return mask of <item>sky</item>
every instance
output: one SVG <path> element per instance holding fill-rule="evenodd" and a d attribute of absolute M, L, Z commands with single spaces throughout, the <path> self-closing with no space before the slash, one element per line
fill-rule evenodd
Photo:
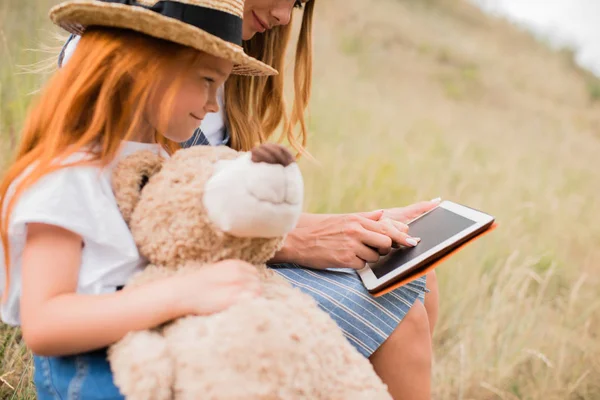
<path fill-rule="evenodd" d="M 524 25 L 528 28 L 541 34 L 555 44 L 569 44 L 577 50 L 576 60 L 582 66 L 593 71 L 600 77 L 600 0 L 471 0 L 487 11 L 502 15 L 510 20 Z"/>

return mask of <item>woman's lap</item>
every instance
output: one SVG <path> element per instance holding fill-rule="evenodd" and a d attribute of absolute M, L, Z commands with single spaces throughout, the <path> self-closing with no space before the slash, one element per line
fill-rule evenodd
<path fill-rule="evenodd" d="M 48 357 L 34 356 L 34 379 L 38 400 L 73 400 L 77 399 L 104 400 L 120 400 L 125 399 L 113 382 L 112 373 L 107 359 L 105 349 L 75 356 L 59 357 Z"/>
<path fill-rule="evenodd" d="M 377 349 L 391 334 L 413 305 L 418 298 L 424 303 L 424 296 L 427 291 L 426 286 L 426 277 L 421 278 L 380 297 L 375 298 L 366 290 L 356 272 L 350 269 L 328 270 L 314 270 L 301 267 L 295 264 L 279 264 L 269 266 L 293 285 L 314 298 L 322 309 L 328 313 L 340 327 L 351 344 L 362 354 L 366 357 L 370 357 Z"/>

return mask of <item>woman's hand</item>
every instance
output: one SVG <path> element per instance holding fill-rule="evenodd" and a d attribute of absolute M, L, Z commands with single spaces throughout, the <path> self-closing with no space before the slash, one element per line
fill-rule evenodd
<path fill-rule="evenodd" d="M 388 218 L 394 221 L 403 223 L 407 224 L 414 219 L 418 217 L 431 210 L 441 203 L 441 198 L 437 198 L 430 201 L 425 201 L 416 203 L 405 207 L 397 208 L 383 209 L 383 218 Z"/>
<path fill-rule="evenodd" d="M 284 248 L 271 262 L 293 262 L 316 269 L 335 268 L 348 268 L 359 269 L 364 267 L 366 262 L 376 262 L 380 256 L 388 253 L 392 247 L 399 245 L 411 247 L 417 245 L 420 239 L 411 237 L 408 233 L 408 227 L 406 223 L 439 205 L 439 199 L 417 203 L 406 207 L 351 214 L 319 216 L 312 216 L 305 218 L 303 224 L 288 235 Z"/>

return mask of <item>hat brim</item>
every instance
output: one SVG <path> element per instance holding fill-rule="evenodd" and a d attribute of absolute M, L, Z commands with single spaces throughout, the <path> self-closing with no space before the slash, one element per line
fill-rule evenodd
<path fill-rule="evenodd" d="M 103 2 L 92 0 L 76 0 L 60 4 L 50 10 L 50 18 L 57 25 L 71 33 L 81 35 L 87 26 L 100 26 L 129 29 L 154 37 L 167 40 L 196 49 L 233 62 L 234 66 L 232 73 L 237 75 L 264 76 L 277 75 L 278 71 L 271 67 L 246 54 L 241 47 L 226 41 L 205 31 L 175 19 L 167 17 L 142 7 Z"/>

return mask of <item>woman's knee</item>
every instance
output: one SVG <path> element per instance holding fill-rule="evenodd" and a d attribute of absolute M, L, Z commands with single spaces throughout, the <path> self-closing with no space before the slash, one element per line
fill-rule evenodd
<path fill-rule="evenodd" d="M 424 306 L 420 301 L 416 301 L 404 318 L 384 343 L 382 347 L 389 349 L 392 348 L 401 351 L 411 347 L 414 350 L 423 350 L 430 354 L 431 340 L 428 316 Z"/>
<path fill-rule="evenodd" d="M 387 384 L 391 395 L 396 399 L 430 399 L 431 387 L 432 352 L 428 316 L 422 301 L 416 301 L 405 317 L 378 350 L 371 356 L 370 360 L 382 380 Z"/>
<path fill-rule="evenodd" d="M 400 323 L 381 347 L 390 356 L 394 353 L 394 358 L 401 355 L 403 360 L 410 361 L 415 368 L 429 368 L 431 364 L 432 350 L 431 348 L 432 344 L 431 340 L 428 316 L 424 306 L 420 301 L 416 301 L 405 317 Z"/>
<path fill-rule="evenodd" d="M 430 335 L 433 336 L 434 329 L 437 322 L 439 309 L 439 290 L 437 276 L 434 270 L 427 275 L 426 282 L 426 286 L 429 292 L 425 294 L 425 308 L 428 316 L 430 329 Z"/>
<path fill-rule="evenodd" d="M 408 336 L 417 341 L 430 343 L 430 330 L 428 314 L 425 307 L 420 301 L 416 301 L 399 325 L 394 331 L 391 336 L 400 337 L 405 340 Z"/>

